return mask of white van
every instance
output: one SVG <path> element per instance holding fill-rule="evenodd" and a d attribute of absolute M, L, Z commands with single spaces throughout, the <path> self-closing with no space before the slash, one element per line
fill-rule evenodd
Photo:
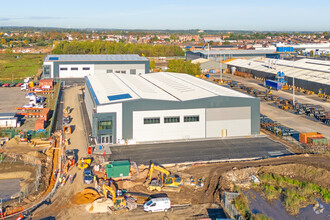
<path fill-rule="evenodd" d="M 167 197 L 164 197 L 160 198 L 153 198 L 149 200 L 145 203 L 143 207 L 145 212 L 157 212 L 166 211 L 171 208 L 171 203 L 169 198 Z"/>

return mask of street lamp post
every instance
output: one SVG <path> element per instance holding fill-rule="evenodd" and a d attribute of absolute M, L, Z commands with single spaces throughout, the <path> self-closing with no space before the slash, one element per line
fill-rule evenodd
<path fill-rule="evenodd" d="M 295 103 L 295 76 L 294 72 L 295 74 L 294 61 L 294 57 L 293 60 L 293 84 L 292 82 L 293 86 L 293 106 Z"/>

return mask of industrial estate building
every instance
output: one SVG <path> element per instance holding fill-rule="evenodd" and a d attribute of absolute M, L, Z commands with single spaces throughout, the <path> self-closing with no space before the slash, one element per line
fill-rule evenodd
<path fill-rule="evenodd" d="M 15 128 L 20 126 L 20 123 L 18 123 L 18 119 L 15 115 L 17 114 L 14 112 L 10 113 L 0 113 L 0 128 Z"/>
<path fill-rule="evenodd" d="M 130 75 L 149 73 L 149 61 L 147 58 L 136 55 L 49 55 L 45 57 L 43 65 L 43 78 L 84 78 L 85 76 L 89 76 L 108 73 L 132 74 Z"/>
<path fill-rule="evenodd" d="M 207 50 L 199 51 L 195 50 L 197 51 L 187 51 L 186 54 L 186 60 L 192 60 L 200 58 L 203 58 L 213 60 L 226 60 L 234 58 L 238 58 L 249 57 L 251 58 L 256 57 L 265 57 L 268 55 L 272 55 L 276 54 L 275 50 Z"/>
<path fill-rule="evenodd" d="M 292 85 L 294 76 L 295 82 L 295 86 L 299 87 L 316 92 L 317 93 L 320 91 L 325 94 L 330 94 L 330 62 L 326 61 L 311 59 L 302 59 L 295 61 L 282 60 L 272 59 L 259 59 L 251 60 L 239 59 L 234 60 L 226 62 L 228 68 L 230 69 L 234 68 L 238 71 L 249 73 L 253 74 L 254 76 L 261 77 L 267 79 L 275 79 L 276 73 L 280 71 L 285 73 L 285 79 L 289 85 Z"/>
<path fill-rule="evenodd" d="M 85 77 L 85 103 L 92 129 L 92 135 L 99 144 L 112 143 L 139 142 L 206 138 L 214 138 L 228 136 L 243 136 L 256 135 L 260 133 L 260 104 L 259 99 L 244 94 L 186 74 L 165 72 L 141 75 L 119 74 L 114 73 L 94 75 Z"/>

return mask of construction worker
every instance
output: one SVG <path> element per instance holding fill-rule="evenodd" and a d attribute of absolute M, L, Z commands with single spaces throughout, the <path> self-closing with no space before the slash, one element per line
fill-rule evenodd
<path fill-rule="evenodd" d="M 61 185 L 62 180 L 61 176 L 60 178 L 59 176 L 59 182 Z"/>

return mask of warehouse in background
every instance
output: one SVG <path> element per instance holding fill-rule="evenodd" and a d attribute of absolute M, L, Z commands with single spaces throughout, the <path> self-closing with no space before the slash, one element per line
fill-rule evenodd
<path fill-rule="evenodd" d="M 257 135 L 260 133 L 260 104 L 258 99 L 244 94 L 186 74 L 161 72 L 150 74 L 139 75 L 119 74 L 103 74 L 85 77 L 86 82 L 85 89 L 85 103 L 92 130 L 92 135 L 98 144 L 117 143 L 121 144 L 128 143 L 171 140 L 182 140 L 202 138 L 216 138 L 229 136 L 231 137 Z"/>
<path fill-rule="evenodd" d="M 130 54 L 128 55 L 47 55 L 44 60 L 43 67 L 43 78 L 83 78 L 86 76 L 91 76 L 101 74 L 111 73 L 115 73 L 133 75 L 149 73 L 149 60 L 146 58 L 138 55 Z"/>
<path fill-rule="evenodd" d="M 228 61 L 226 64 L 229 69 L 235 68 L 238 71 L 248 73 L 254 76 L 272 80 L 275 80 L 277 75 L 279 71 L 284 73 L 285 81 L 287 81 L 288 85 L 293 85 L 293 76 L 295 79 L 295 86 L 312 91 L 316 93 L 321 93 L 326 95 L 330 95 L 330 61 L 326 61 L 311 59 L 302 59 L 295 61 L 284 60 L 270 59 L 257 59 L 253 60 L 235 59 L 237 60 Z"/>

